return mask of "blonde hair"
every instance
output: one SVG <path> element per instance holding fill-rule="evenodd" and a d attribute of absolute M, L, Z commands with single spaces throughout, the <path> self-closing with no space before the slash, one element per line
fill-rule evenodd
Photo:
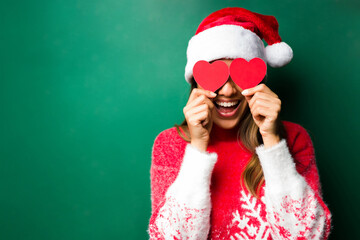
<path fill-rule="evenodd" d="M 264 182 L 264 177 L 262 168 L 257 154 L 256 153 L 255 148 L 262 144 L 263 144 L 262 137 L 259 131 L 258 127 L 255 123 L 252 117 L 250 110 L 246 101 L 242 101 L 240 107 L 241 115 L 239 121 L 240 123 L 237 132 L 237 139 L 241 141 L 247 150 L 251 152 L 252 154 L 251 158 L 241 176 L 241 185 L 246 187 L 249 192 L 255 197 L 258 198 L 261 187 Z M 185 118 L 184 120 L 180 125 L 176 124 L 173 126 L 175 126 L 180 137 L 186 141 L 191 143 L 191 136 L 184 136 L 182 132 L 179 128 L 188 126 Z M 282 139 L 286 137 L 286 132 L 282 123 L 278 117 L 277 126 L 277 131 Z M 191 84 L 190 95 L 193 89 L 197 87 L 196 82 L 192 78 Z M 239 144 L 240 148 L 242 146 Z M 266 81 L 266 78 L 263 80 Z"/>

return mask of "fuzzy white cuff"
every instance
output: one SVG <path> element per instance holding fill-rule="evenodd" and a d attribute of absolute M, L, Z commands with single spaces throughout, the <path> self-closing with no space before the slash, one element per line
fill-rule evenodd
<path fill-rule="evenodd" d="M 301 189 L 305 183 L 303 177 L 297 172 L 293 158 L 289 151 L 287 144 L 286 139 L 282 139 L 279 143 L 269 148 L 265 148 L 264 145 L 259 145 L 256 149 L 263 170 L 265 181 L 265 188 L 268 193 L 279 194 L 291 192 L 295 189 Z"/>
<path fill-rule="evenodd" d="M 210 189 L 211 177 L 213 169 L 218 157 L 219 156 L 215 153 L 202 152 L 195 147 L 190 144 L 187 144 L 184 155 L 182 164 L 178 175 L 175 181 L 169 188 L 166 195 L 171 195 L 177 199 L 181 203 L 185 203 L 189 207 L 196 208 L 200 209 L 209 204 L 210 196 Z"/>

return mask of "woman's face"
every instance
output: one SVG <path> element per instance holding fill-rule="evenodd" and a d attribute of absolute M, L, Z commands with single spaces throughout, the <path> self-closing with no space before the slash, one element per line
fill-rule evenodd
<path fill-rule="evenodd" d="M 213 122 L 220 127 L 226 129 L 231 129 L 238 125 L 243 109 L 247 105 L 242 101 L 246 101 L 244 96 L 241 94 L 242 90 L 238 85 L 234 83 L 229 74 L 229 77 L 227 81 L 221 88 L 216 91 L 217 96 L 212 100 L 215 106 L 212 113 Z M 226 63 L 229 68 L 232 61 L 232 59 L 219 59 Z M 203 89 L 199 84 L 197 88 Z M 243 104 L 240 103 L 243 102 Z"/>

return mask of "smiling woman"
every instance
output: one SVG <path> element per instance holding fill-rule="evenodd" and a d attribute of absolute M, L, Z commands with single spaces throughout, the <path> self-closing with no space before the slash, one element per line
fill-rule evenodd
<path fill-rule="evenodd" d="M 185 70 L 185 78 L 192 86 L 187 104 L 183 109 L 185 119 L 183 123 L 161 132 L 156 138 L 153 145 L 151 171 L 151 189 L 152 211 L 148 231 L 151 239 L 325 239 L 329 236 L 331 223 L 331 213 L 323 201 L 312 141 L 306 130 L 298 124 L 280 120 L 281 100 L 266 84 L 266 76 L 260 84 L 251 88 L 243 89 L 236 84 L 230 75 L 224 84 L 214 92 L 205 89 L 194 80 L 192 68 L 199 61 L 209 61 L 222 60 L 229 68 L 234 59 L 243 58 L 247 60 L 259 58 L 274 67 L 284 66 L 292 59 L 292 49 L 277 35 L 278 24 L 274 17 L 254 13 L 242 8 L 225 8 L 211 14 L 202 21 L 195 35 L 189 42 L 187 53 L 188 60 Z M 264 49 L 262 36 L 269 45 Z"/>
<path fill-rule="evenodd" d="M 237 137 L 248 150 L 255 153 L 255 148 L 263 142 L 258 127 L 252 119 L 252 116 L 247 102 L 241 93 L 242 89 L 230 80 L 221 88 L 217 90 L 218 96 L 212 99 L 214 106 L 212 113 L 214 123 L 218 126 L 224 129 L 231 129 L 231 131 L 237 131 Z M 253 154 L 242 174 L 244 179 L 244 184 L 249 191 L 256 197 L 258 188 L 264 180 L 261 166 L 257 155 Z M 177 132 L 182 139 L 188 142 L 191 142 L 191 137 L 186 118 L 180 125 L 175 124 Z M 227 94 L 226 88 L 224 92 L 223 89 L 227 84 L 231 86 L 227 89 L 233 88 L 234 96 L 230 95 L 232 97 L 230 102 L 237 102 L 237 105 L 229 106 L 219 106 L 222 105 L 231 105 L 233 104 L 228 104 L 229 100 L 219 97 Z M 286 134 L 283 124 L 278 120 L 276 123 L 279 135 L 283 139 L 286 135 Z M 197 88 L 203 89 L 192 79 L 190 93 Z M 233 115 L 231 116 L 226 116 L 227 109 L 232 109 Z M 262 82 L 265 83 L 267 79 L 267 74 Z M 232 60 L 223 60 L 229 64 Z M 235 99 L 239 98 L 239 100 Z"/>

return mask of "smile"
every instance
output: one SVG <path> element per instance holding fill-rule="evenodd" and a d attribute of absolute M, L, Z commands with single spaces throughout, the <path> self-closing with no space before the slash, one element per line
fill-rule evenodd
<path fill-rule="evenodd" d="M 239 108 L 240 104 L 240 100 L 236 101 L 228 102 L 222 101 L 215 101 L 214 104 L 217 111 L 220 116 L 223 117 L 227 118 L 231 117 L 236 114 L 236 113 Z"/>

